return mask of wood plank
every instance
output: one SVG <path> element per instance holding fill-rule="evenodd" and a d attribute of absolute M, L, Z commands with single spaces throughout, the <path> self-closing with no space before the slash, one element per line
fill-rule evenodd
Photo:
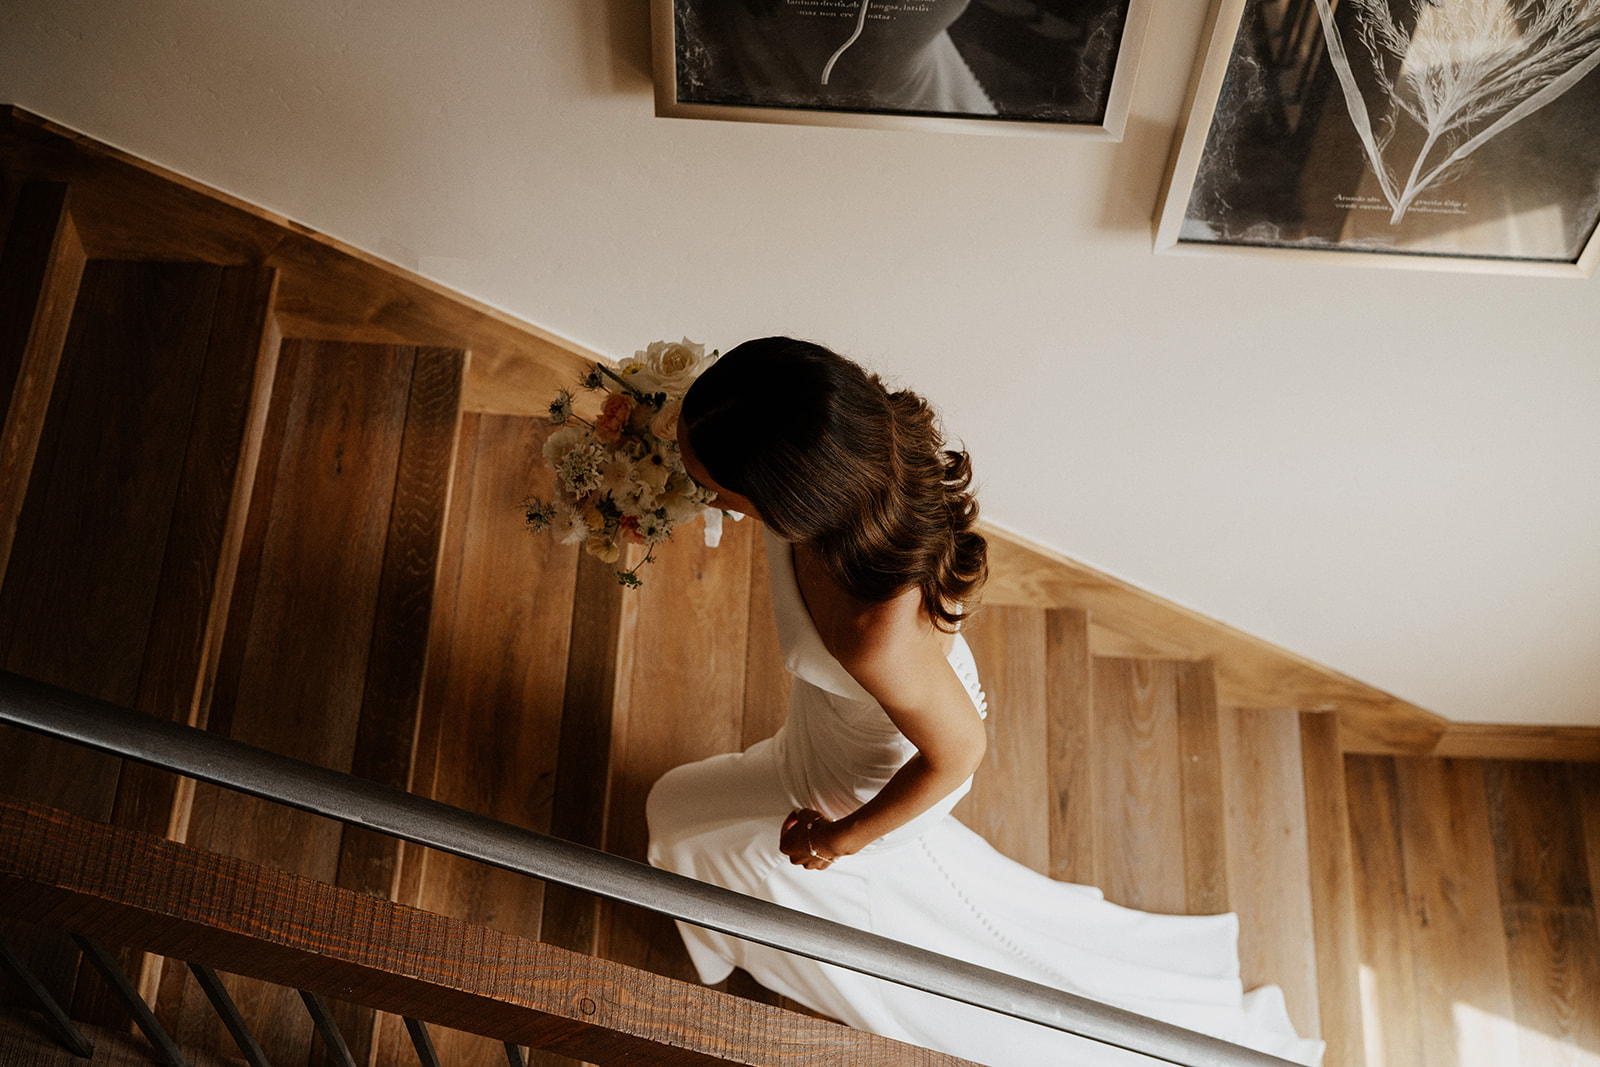
<path fill-rule="evenodd" d="M 612 784 L 607 851 L 641 861 L 647 852 L 645 801 L 652 784 L 670 768 L 718 753 L 736 751 L 741 741 L 747 653 L 743 622 L 748 616 L 751 552 L 760 550 L 758 525 L 749 519 L 726 527 L 720 547 L 711 550 L 694 537 L 673 541 L 642 573 L 645 586 L 629 595 L 638 617 L 632 625 L 632 648 L 624 663 L 631 675 L 626 694 L 619 694 L 618 720 L 614 727 Z M 628 907 L 609 907 L 608 929 L 603 946 L 607 958 L 673 977 L 689 977 L 694 972 L 673 925 L 662 917 Z"/>
<path fill-rule="evenodd" d="M 1096 808 L 1100 817 L 1096 861 L 1107 899 L 1146 912 L 1184 913 L 1187 901 L 1187 882 L 1184 869 L 1180 753 L 1174 664 L 1164 661 L 1096 658 L 1092 661 Z"/>
<path fill-rule="evenodd" d="M 429 663 L 413 790 L 453 805 L 540 831 L 552 830 L 568 677 L 570 627 L 578 609 L 574 591 L 579 577 L 574 548 L 527 533 L 519 504 L 542 486 L 529 483 L 528 463 L 505 458 L 539 456 L 548 427 L 539 420 L 469 414 L 463 421 Z M 406 853 L 407 881 L 416 880 L 405 898 L 416 905 L 528 938 L 540 937 L 550 888 L 528 878 L 442 854 L 412 848 Z M 504 1051 L 492 1041 L 455 1031 L 434 1034 L 439 1056 L 456 1065 L 504 1064 Z M 410 1042 L 397 1020 L 389 1020 L 380 1039 L 380 1062 L 411 1063 Z"/>
<path fill-rule="evenodd" d="M 281 398 L 290 395 L 302 351 L 313 351 L 310 346 L 280 340 L 277 362 L 269 390 L 254 467 L 254 479 L 250 489 L 234 565 L 232 591 L 221 627 L 211 694 L 202 709 L 207 730 L 227 736 L 231 731 L 233 709 L 236 705 L 247 642 L 238 639 L 238 634 L 249 626 L 261 577 L 261 553 L 272 512 L 270 504 L 275 491 L 283 440 L 288 430 L 291 405 Z"/>
<path fill-rule="evenodd" d="M 352 766 L 415 356 L 414 349 L 291 341 L 295 355 L 282 366 L 272 402 L 284 409 L 269 493 L 258 487 L 251 506 L 263 514 L 249 564 L 257 575 L 250 600 L 233 613 L 226 642 L 239 648 L 220 718 L 235 739 L 344 771 Z M 334 822 L 202 785 L 196 789 L 190 841 L 330 883 L 337 875 L 342 827 Z M 234 989 L 242 1011 L 270 1021 L 257 1035 L 271 1060 L 305 1060 L 313 1044 L 310 1023 L 294 991 L 252 984 Z M 197 986 L 185 976 L 172 1014 L 177 1039 L 204 1047 L 224 1047 L 228 1039 Z"/>
<path fill-rule="evenodd" d="M 4 577 L 70 323 L 80 281 L 87 259 L 68 209 L 67 186 L 56 183 L 29 183 L 20 188 L 0 256 L 0 408 L 5 411 L 0 427 L 0 580 Z"/>
<path fill-rule="evenodd" d="M 985 725 L 989 743 L 970 792 L 956 807 L 953 813 L 1000 852 L 1039 873 L 1050 873 L 1050 787 L 1048 751 L 1047 646 L 1044 613 L 1041 609 L 990 606 L 981 611 L 963 632 L 976 660 L 989 707 Z"/>
<path fill-rule="evenodd" d="M 459 395 L 466 354 L 449 349 L 426 349 L 416 354 L 386 539 L 351 770 L 352 774 L 396 788 L 408 788 L 427 659 L 430 627 L 459 421 Z M 357 827 L 345 827 L 337 885 L 391 899 L 397 889 L 399 857 L 395 841 Z"/>
<path fill-rule="evenodd" d="M 469 350 L 474 354 L 462 401 L 467 411 L 538 415 L 558 388 L 569 385 L 597 355 L 576 343 L 288 219 L 12 107 L 0 110 L 0 158 L 15 181 L 41 180 L 71 183 L 79 227 L 89 256 L 98 258 L 195 259 L 226 265 L 262 264 L 280 271 L 279 313 L 286 335 L 330 341 L 437 346 Z"/>
<path fill-rule="evenodd" d="M 1047 652 L 1046 698 L 1049 710 L 1047 744 L 1050 780 L 1050 876 L 1059 880 L 1099 886 L 1097 788 L 1095 780 L 1093 689 L 1086 614 L 1074 609 L 1050 608 L 1045 613 Z"/>
<path fill-rule="evenodd" d="M 553 788 L 551 832 L 557 836 L 596 848 L 605 848 L 607 806 L 610 790 L 612 724 L 617 708 L 618 673 L 623 649 L 624 597 L 628 594 L 615 579 L 615 567 L 579 550 L 575 591 L 572 601 L 565 693 L 560 725 L 558 759 Z M 598 897 L 562 886 L 547 885 L 540 938 L 547 943 L 590 954 L 598 953 L 602 910 Z"/>
<path fill-rule="evenodd" d="M 362 703 L 415 356 L 414 349 L 320 344 L 295 340 L 288 343 L 275 390 L 270 463 L 263 456 L 252 508 L 254 543 L 247 554 L 251 595 L 237 598 L 229 629 L 230 679 L 218 681 L 212 724 L 236 739 L 343 770 L 350 766 Z M 307 874 L 333 879 L 337 851 L 318 853 L 307 841 L 296 856 Z M 249 856 L 258 843 L 230 827 L 218 840 Z M 263 843 L 274 834 L 263 827 Z"/>
<path fill-rule="evenodd" d="M 271 314 L 277 281 L 273 271 L 242 267 L 222 270 L 178 485 L 135 705 L 140 710 L 195 727 L 204 724 L 204 701 L 210 687 L 227 607 L 276 363 L 278 340 Z M 119 773 L 112 820 L 118 825 L 179 838 L 185 835 L 194 781 L 129 761 Z M 129 954 L 119 961 L 147 999 L 155 998 L 161 960 Z M 106 989 L 95 1004 L 82 1007 L 84 1018 L 120 1020 L 123 1010 Z"/>
<path fill-rule="evenodd" d="M 1332 669 L 1160 597 L 1008 531 L 986 524 L 982 530 L 989 542 L 991 579 L 985 595 L 986 603 L 1071 608 L 1087 612 L 1093 623 L 1095 655 L 1125 656 L 1130 652 L 1167 659 L 1214 662 L 1219 702 L 1226 706 L 1340 710 L 1352 742 L 1384 747 L 1385 751 L 1428 752 L 1445 728 L 1445 719 Z"/>
<path fill-rule="evenodd" d="M 459 395 L 467 354 L 452 349 L 422 349 L 416 353 L 401 443 L 355 745 L 350 773 L 396 788 L 407 789 L 420 715 L 431 621 L 460 415 Z M 394 838 L 356 826 L 343 827 L 336 885 L 391 900 L 398 890 L 402 848 Z M 366 1062 L 373 1051 L 377 1018 L 369 1008 L 336 1000 L 331 1006 L 333 1017 L 357 1062 Z M 312 1063 L 334 1063 L 324 1043 L 317 1044 Z"/>
<path fill-rule="evenodd" d="M 1132 627 L 1116 628 L 1118 624 L 1114 618 L 1109 625 L 1101 623 L 1091 615 L 1088 628 L 1089 645 L 1094 655 L 1111 658 L 1164 659 L 1183 661 L 1189 659 L 1189 649 L 1171 632 L 1128 632 Z"/>
<path fill-rule="evenodd" d="M 1595 994 L 1600 987 L 1600 957 L 1596 953 L 1597 934 L 1592 909 L 1547 907 L 1528 904 L 1512 904 L 1505 907 L 1505 927 L 1511 963 L 1510 980 L 1514 996 L 1516 1026 L 1522 1064 L 1559 1067 L 1586 1067 L 1595 1062 L 1596 1049 L 1600 1049 L 1600 1011 Z"/>
<path fill-rule="evenodd" d="M 1280 984 L 1298 1033 L 1319 1038 L 1322 1032 L 1318 1002 L 1304 787 L 1298 716 L 1275 710 L 1223 709 L 1218 718 L 1227 822 L 1228 882 L 1231 906 L 1240 913 L 1240 967 L 1246 988 L 1268 983 Z"/>
<path fill-rule="evenodd" d="M 1337 719 L 1334 714 L 1309 712 L 1300 714 L 1301 760 L 1303 768 L 1309 868 L 1317 977 L 1318 1011 L 1326 1047 L 1323 1067 L 1367 1067 L 1360 993 L 1360 955 L 1343 755 L 1339 747 Z"/>
<path fill-rule="evenodd" d="M 1505 931 L 1513 1003 L 1523 1064 L 1583 1064 L 1600 1046 L 1600 942 L 1580 798 L 1567 763 L 1483 761 L 1484 780 L 1490 804 L 1495 866 Z"/>
<path fill-rule="evenodd" d="M 1600 762 L 1600 727 L 1464 723 L 1449 723 L 1432 754 L 1439 757 Z"/>
<path fill-rule="evenodd" d="M 290 984 L 434 1023 L 539 1047 L 599 1064 L 696 1065 L 730 1063 L 832 1067 L 867 1067 L 884 1063 L 960 1067 L 965 1061 L 687 983 L 676 982 L 481 926 L 397 905 L 222 855 L 116 829 L 23 802 L 7 801 L 0 805 L 0 904 L 26 918 L 205 962 L 220 970 Z"/>
<path fill-rule="evenodd" d="M 459 584 L 460 554 L 456 550 L 456 532 L 466 528 L 467 503 L 472 495 L 465 487 L 467 480 L 460 472 L 466 464 L 464 457 L 475 455 L 477 416 L 466 414 L 458 423 L 456 464 L 439 567 L 439 578 L 434 591 L 423 704 L 419 713 L 417 732 L 413 745 L 408 790 L 422 796 L 433 796 L 438 782 L 438 759 L 442 732 L 446 726 L 435 688 L 427 679 L 446 673 L 449 660 L 457 589 Z M 410 1038 L 402 1019 L 381 1012 L 377 1019 L 373 1041 L 375 1050 L 370 1067 L 409 1067 Z M 401 904 L 418 906 L 433 850 L 403 841 L 393 900 Z"/>
<path fill-rule="evenodd" d="M 1397 701 L 1388 703 L 1376 698 L 1370 701 L 1332 702 L 1340 717 L 1341 745 L 1346 752 L 1377 754 L 1422 755 L 1433 753 L 1449 724 L 1441 718 Z"/>
<path fill-rule="evenodd" d="M 1491 811 L 1495 863 L 1502 902 L 1557 908 L 1588 907 L 1591 903 L 1584 835 L 1572 781 L 1565 764 L 1547 762 L 1517 762 L 1486 760 L 1482 765 Z"/>
<path fill-rule="evenodd" d="M 77 313 L 68 336 L 57 385 L 0 604 L 4 662 L 8 669 L 127 706 L 135 702 L 174 504 L 177 494 L 221 270 L 201 264 L 94 263 L 85 270 Z"/>
<path fill-rule="evenodd" d="M 744 705 L 740 747 L 746 748 L 775 734 L 786 720 L 792 681 L 785 666 L 776 628 L 764 538 L 752 535 L 751 567 Z"/>
<path fill-rule="evenodd" d="M 1417 981 L 1417 1001 L 1424 1062 L 1431 1067 L 1518 1067 L 1517 1033 L 1513 1024 L 1505 932 L 1500 921 L 1500 900 L 1493 865 L 1486 861 L 1495 853 L 1481 768 L 1477 761 L 1401 758 L 1396 760 L 1404 867 Z"/>
<path fill-rule="evenodd" d="M 233 267 L 222 272 L 181 469 L 135 704 L 140 710 L 189 725 L 202 725 L 204 695 L 209 690 L 220 626 L 226 610 L 259 442 L 252 439 L 263 423 L 276 361 L 276 340 L 270 324 L 276 278 L 272 271 Z M 164 835 L 177 835 L 187 819 L 186 798 L 192 783 L 142 765 L 127 764 L 119 778 L 113 819 L 118 825 Z"/>
<path fill-rule="evenodd" d="M 1182 663 L 1176 669 L 1187 912 L 1194 914 L 1215 914 L 1231 909 L 1228 869 L 1227 818 L 1218 711 L 1213 671 L 1209 663 Z"/>
<path fill-rule="evenodd" d="M 1418 1017 L 1416 968 L 1410 935 L 1397 784 L 1393 757 L 1347 755 L 1345 765 L 1361 965 L 1361 998 L 1367 1067 L 1421 1067 L 1424 1061 Z"/>

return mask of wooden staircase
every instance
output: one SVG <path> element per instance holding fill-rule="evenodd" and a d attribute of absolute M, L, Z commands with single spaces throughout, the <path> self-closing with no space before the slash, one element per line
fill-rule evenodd
<path fill-rule="evenodd" d="M 732 524 L 718 550 L 681 537 L 628 593 L 595 560 L 523 531 L 518 503 L 546 486 L 536 458 L 546 429 L 532 411 L 585 362 L 585 352 L 297 226 L 14 112 L 0 119 L 0 403 L 0 667 L 636 859 L 645 855 L 644 795 L 670 766 L 749 745 L 778 728 L 787 696 L 753 523 Z M 1165 912 L 1239 911 L 1245 982 L 1281 984 L 1299 1029 L 1328 1040 L 1328 1067 L 1600 1064 L 1600 777 L 1592 734 L 1562 735 L 1533 753 L 1570 761 L 1510 762 L 1480 758 L 1493 739 L 1457 741 L 1472 759 L 1432 755 L 1451 730 L 1422 711 L 1036 551 L 996 532 L 994 591 L 969 632 L 991 705 L 989 755 L 959 815 L 1015 859 L 1054 877 L 1100 885 L 1118 903 Z M 10 730 L 0 733 L 0 790 L 91 818 L 679 979 L 693 974 L 667 920 Z M 128 1021 L 63 938 L 11 923 L 2 930 L 80 1019 L 125 1031 Z M 147 998 L 184 1046 L 222 1056 L 232 1045 L 183 966 L 125 952 Z M 323 1054 L 291 990 L 234 979 L 232 990 L 274 1064 L 322 1063 Z M 343 1004 L 338 1021 L 359 1062 L 408 1064 L 413 1054 L 399 1018 Z M 460 1031 L 434 1037 L 444 1063 L 504 1064 L 501 1042 Z M 775 1001 L 739 974 L 729 991 Z"/>

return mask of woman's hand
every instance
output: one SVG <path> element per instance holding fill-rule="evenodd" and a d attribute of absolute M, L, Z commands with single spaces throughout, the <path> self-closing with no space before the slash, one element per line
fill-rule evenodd
<path fill-rule="evenodd" d="M 798 809 L 785 818 L 780 834 L 780 851 L 790 858 L 791 863 L 813 870 L 827 869 L 844 851 L 834 843 L 838 825 L 814 809 Z"/>

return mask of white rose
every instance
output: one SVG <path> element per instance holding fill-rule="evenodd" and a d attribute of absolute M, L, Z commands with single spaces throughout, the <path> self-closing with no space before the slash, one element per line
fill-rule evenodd
<path fill-rule="evenodd" d="M 681 397 L 700 373 L 716 359 L 716 352 L 707 357 L 704 346 L 685 339 L 679 342 L 660 341 L 651 343 L 645 351 L 636 353 L 634 362 L 643 364 L 640 370 L 627 376 L 630 384 L 642 392 L 664 392 L 670 397 Z"/>

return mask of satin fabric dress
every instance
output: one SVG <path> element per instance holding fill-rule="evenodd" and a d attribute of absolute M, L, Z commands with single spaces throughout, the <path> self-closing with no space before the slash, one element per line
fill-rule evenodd
<path fill-rule="evenodd" d="M 807 806 L 839 819 L 872 797 L 915 752 L 880 707 L 827 651 L 806 609 L 795 578 L 791 546 L 766 534 L 775 615 L 786 667 L 794 677 L 788 718 L 777 734 L 741 753 L 719 755 L 669 771 L 653 788 L 647 804 L 652 865 L 1311 1065 L 1320 1063 L 1323 1042 L 1297 1038 L 1275 985 L 1244 993 L 1240 983 L 1235 915 L 1177 916 L 1140 912 L 1105 901 L 1099 889 L 1050 879 L 1007 858 L 949 814 L 970 781 L 913 821 L 820 872 L 794 866 L 778 849 L 781 824 L 790 811 Z M 766 987 L 852 1026 L 998 1067 L 1150 1064 L 1141 1056 L 681 923 L 679 929 L 702 981 L 715 984 L 741 966 Z M 987 711 L 971 652 L 958 634 L 947 660 L 972 700 L 975 716 Z"/>

